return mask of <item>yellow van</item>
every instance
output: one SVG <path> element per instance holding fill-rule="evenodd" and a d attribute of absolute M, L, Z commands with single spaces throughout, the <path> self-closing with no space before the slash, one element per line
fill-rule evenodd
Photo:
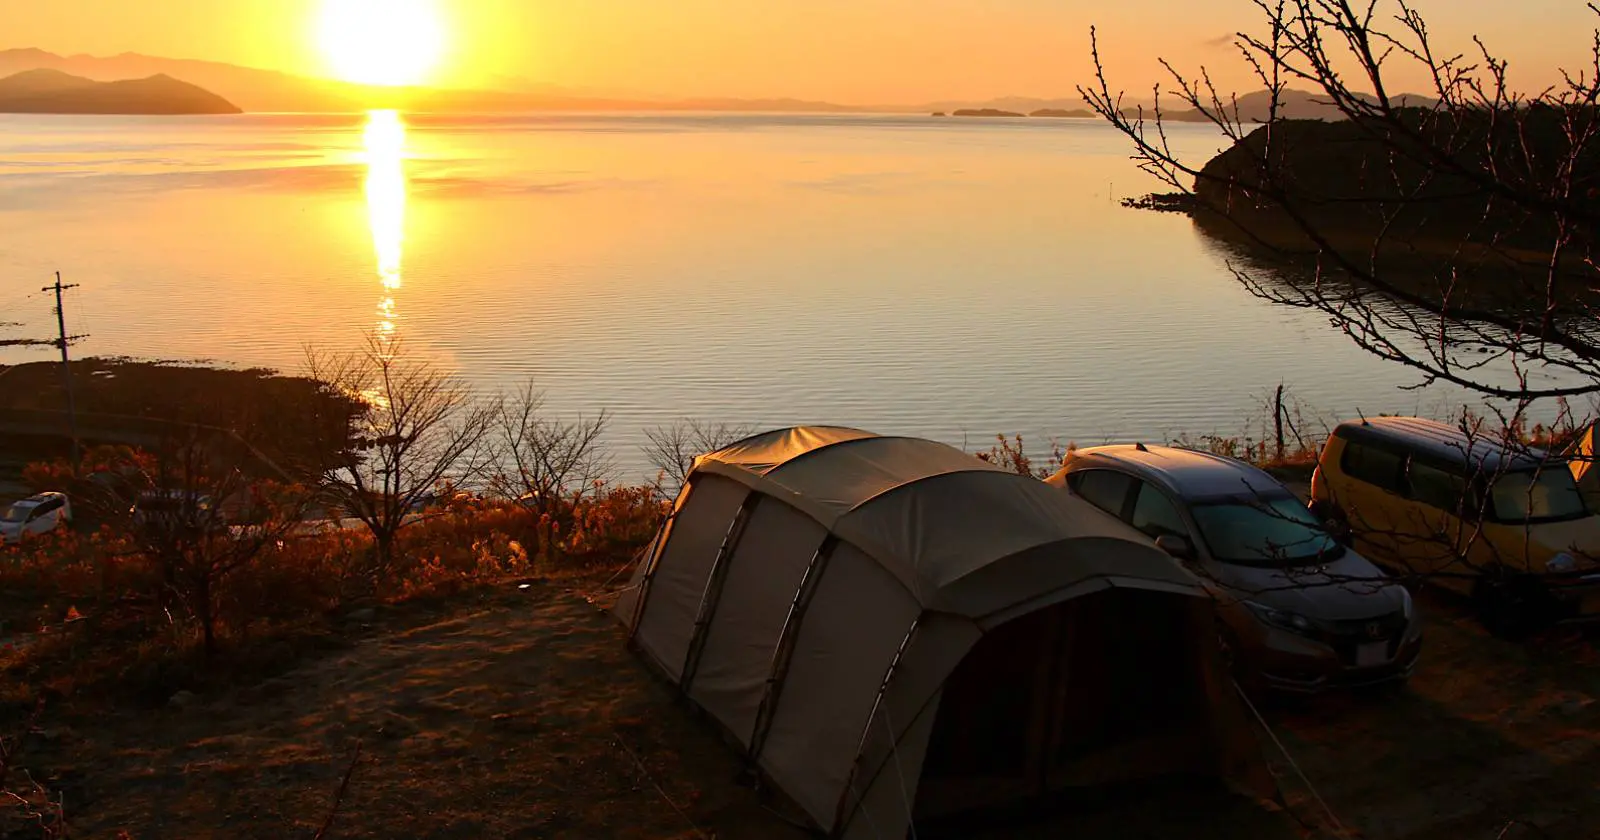
<path fill-rule="evenodd" d="M 1537 451 L 1509 451 L 1497 441 L 1470 436 L 1454 426 L 1413 417 L 1381 417 L 1343 423 L 1329 436 L 1311 482 L 1311 508 L 1336 532 L 1345 532 L 1362 554 L 1402 575 L 1471 596 L 1490 630 L 1514 636 L 1551 623 L 1600 619 L 1600 521 L 1582 495 L 1564 458 Z"/>

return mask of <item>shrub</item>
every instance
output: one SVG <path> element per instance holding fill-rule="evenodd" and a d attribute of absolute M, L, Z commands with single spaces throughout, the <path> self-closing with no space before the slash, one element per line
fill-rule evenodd
<path fill-rule="evenodd" d="M 600 488 L 576 502 L 551 530 L 552 543 L 539 545 L 539 524 L 527 509 L 510 502 L 459 500 L 403 530 L 394 567 L 372 589 L 364 574 L 373 539 L 366 529 L 285 535 L 218 578 L 211 594 L 211 647 L 201 618 L 171 599 L 166 565 L 118 520 L 93 531 L 70 530 L 0 552 L 0 637 L 21 639 L 0 647 L 0 701 L 17 710 L 41 694 L 68 696 L 86 692 L 159 703 L 175 690 L 213 684 L 276 667 L 286 641 L 327 635 L 330 616 L 357 597 L 370 602 L 396 602 L 447 595 L 479 586 L 530 575 L 585 575 L 626 563 L 652 536 L 665 508 L 652 487 Z"/>
<path fill-rule="evenodd" d="M 1026 453 L 1022 435 L 1015 435 L 1009 439 L 1002 434 L 997 436 L 997 445 L 984 452 L 976 453 L 976 457 L 1020 475 L 1044 479 L 1056 473 L 1070 456 L 1076 446 L 1070 444 L 1065 448 L 1057 441 L 1051 441 L 1051 450 L 1043 464 L 1036 467 Z"/>

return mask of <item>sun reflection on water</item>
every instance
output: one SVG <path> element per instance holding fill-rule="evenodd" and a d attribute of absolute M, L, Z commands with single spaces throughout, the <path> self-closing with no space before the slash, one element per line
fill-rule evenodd
<path fill-rule="evenodd" d="M 402 264 L 407 186 L 404 164 L 406 153 L 406 127 L 397 111 L 376 110 L 369 113 L 364 135 L 367 168 L 366 191 L 369 219 L 382 291 L 378 309 L 378 335 L 386 340 L 394 337 L 397 325 L 395 294 L 403 285 Z"/>

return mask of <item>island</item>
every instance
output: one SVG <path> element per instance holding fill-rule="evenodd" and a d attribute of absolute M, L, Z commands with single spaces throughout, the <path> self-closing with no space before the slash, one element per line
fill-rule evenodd
<path fill-rule="evenodd" d="M 954 116 L 965 117 L 1024 117 L 1025 115 L 1021 113 L 1014 112 L 991 108 L 984 108 L 980 109 L 960 109 L 953 112 Z"/>
<path fill-rule="evenodd" d="M 1368 116 L 1336 121 L 1291 119 L 1260 126 L 1208 161 L 1187 191 L 1123 199 L 1124 207 L 1189 215 L 1198 230 L 1251 261 L 1289 269 L 1262 276 L 1338 277 L 1335 258 L 1383 275 L 1421 299 L 1497 312 L 1545 316 L 1537 308 L 1546 305 L 1546 287 L 1563 289 L 1558 311 L 1591 317 L 1600 297 L 1590 281 L 1590 232 L 1563 225 L 1565 219 L 1592 219 L 1600 210 L 1600 150 L 1585 147 L 1569 164 L 1568 114 L 1537 105 L 1515 116 L 1516 140 L 1483 141 L 1499 119 L 1512 126 L 1511 116 L 1474 110 L 1398 109 L 1391 120 Z M 1553 210 L 1545 210 L 1539 185 L 1566 184 L 1570 191 Z M 1437 149 L 1454 149 L 1451 168 L 1434 165 L 1418 141 Z M 1518 173 L 1508 183 L 1494 173 Z"/>
<path fill-rule="evenodd" d="M 1474 110 L 1441 113 L 1419 108 L 1399 109 L 1393 121 L 1370 118 L 1337 121 L 1287 120 L 1258 128 L 1206 163 L 1193 188 L 1198 208 L 1226 208 L 1227 221 L 1282 249 L 1315 252 L 1323 245 L 1305 240 L 1302 223 L 1351 241 L 1363 250 L 1380 238 L 1396 249 L 1453 257 L 1459 248 L 1500 252 L 1521 249 L 1548 254 L 1550 246 L 1561 235 L 1551 214 L 1525 214 L 1483 185 L 1498 172 L 1513 172 L 1527 184 L 1557 184 L 1570 147 L 1563 115 L 1551 108 L 1535 108 L 1516 123 L 1519 141 L 1490 144 L 1459 139 L 1481 137 L 1491 130 L 1493 116 Z M 1573 212 L 1590 214 L 1600 207 L 1600 190 L 1594 190 L 1600 150 L 1584 148 L 1573 166 Z M 1292 196 L 1293 208 L 1265 199 L 1254 189 L 1261 180 L 1261 160 L 1271 148 L 1275 189 Z M 1419 151 L 1409 155 L 1402 150 L 1416 147 L 1416 137 L 1440 149 L 1455 148 L 1455 169 L 1436 167 Z"/>
<path fill-rule="evenodd" d="M 163 74 L 137 79 L 101 82 L 50 69 L 35 69 L 0 78 L 0 113 L 27 114 L 117 115 L 196 115 L 239 114 L 243 111 L 231 102 L 202 88 Z"/>
<path fill-rule="evenodd" d="M 1087 118 L 1097 116 L 1086 109 L 1075 109 L 1043 108 L 1030 113 L 1029 117 L 1056 118 Z"/>

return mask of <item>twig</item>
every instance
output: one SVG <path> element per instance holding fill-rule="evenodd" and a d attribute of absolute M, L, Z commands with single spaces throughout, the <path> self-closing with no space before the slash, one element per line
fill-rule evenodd
<path fill-rule="evenodd" d="M 703 831 L 683 808 L 676 803 L 654 779 L 642 761 L 628 745 L 620 733 L 613 728 L 612 732 L 618 744 L 636 765 L 645 781 L 649 782 L 660 796 L 691 828 L 695 835 L 703 840 L 713 840 L 712 836 Z"/>
<path fill-rule="evenodd" d="M 359 739 L 356 743 L 353 757 L 344 775 L 331 807 L 321 827 L 314 836 L 313 840 L 324 840 L 328 833 L 339 811 L 355 770 L 362 756 L 362 745 Z"/>
<path fill-rule="evenodd" d="M 1538 826 L 1516 819 L 1509 820 L 1496 837 L 1496 840 L 1505 840 L 1512 827 L 1520 825 L 1533 830 L 1541 837 L 1547 838 L 1551 836 L 1548 832 Z"/>

